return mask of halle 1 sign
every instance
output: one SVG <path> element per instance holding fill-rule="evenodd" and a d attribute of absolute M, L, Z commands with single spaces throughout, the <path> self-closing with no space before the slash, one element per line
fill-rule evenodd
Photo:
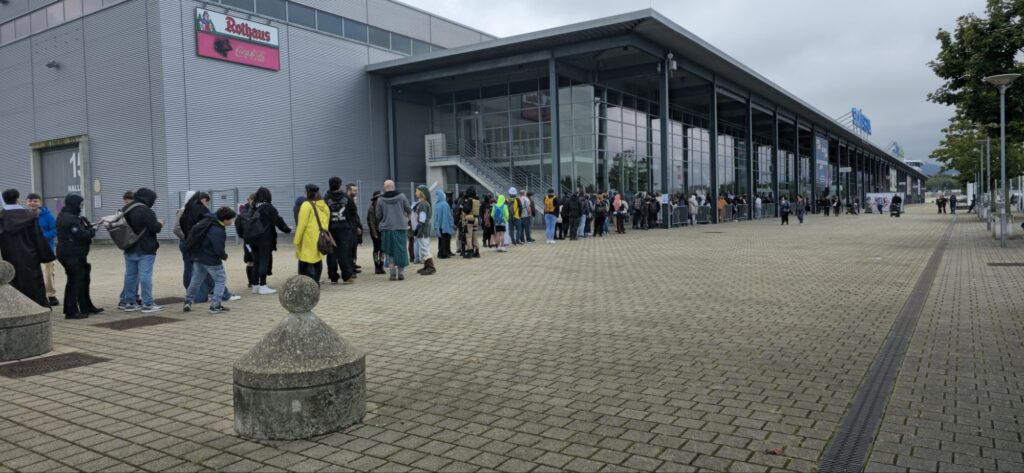
<path fill-rule="evenodd" d="M 199 56 L 276 71 L 280 70 L 280 55 L 277 28 L 203 9 L 197 7 L 195 20 L 196 30 L 196 48 Z"/>

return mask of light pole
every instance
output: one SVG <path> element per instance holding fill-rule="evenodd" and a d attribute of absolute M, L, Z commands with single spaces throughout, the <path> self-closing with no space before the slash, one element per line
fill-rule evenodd
<path fill-rule="evenodd" d="M 990 145 L 990 140 L 986 138 L 983 140 L 976 140 L 976 143 L 983 145 L 980 149 L 981 159 L 981 189 L 978 194 L 982 200 L 980 208 L 984 208 L 984 211 L 979 211 L 979 217 L 983 216 L 986 223 L 986 229 L 991 231 L 991 221 L 989 217 L 990 213 L 989 211 L 992 204 L 989 203 L 989 199 L 985 189 L 989 188 L 988 181 L 990 177 L 986 167 L 989 160 L 985 159 Z"/>
<path fill-rule="evenodd" d="M 1004 201 L 1000 209 L 1000 231 L 1001 235 L 1000 246 L 1006 248 L 1008 239 L 1007 214 L 1009 211 L 1009 201 L 1007 193 L 1006 173 L 1005 126 L 1005 93 L 1011 83 L 1021 76 L 1021 74 L 1011 73 L 1013 74 L 1003 74 L 986 77 L 984 81 L 998 87 L 1000 94 L 1000 140 L 1001 186 L 1000 191 Z"/>

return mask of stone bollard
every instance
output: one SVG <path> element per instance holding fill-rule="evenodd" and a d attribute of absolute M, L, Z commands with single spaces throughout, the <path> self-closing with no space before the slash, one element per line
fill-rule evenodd
<path fill-rule="evenodd" d="M 40 306 L 13 287 L 9 285 L 15 275 L 15 268 L 6 261 L 0 261 L 0 361 L 6 361 L 22 359 L 40 355 L 52 350 L 51 310 Z"/>
<path fill-rule="evenodd" d="M 289 314 L 255 346 L 234 365 L 234 407 L 235 429 L 240 436 L 255 439 L 286 440 L 306 438 L 337 431 L 361 421 L 366 411 L 365 388 L 365 355 L 310 311 L 319 303 L 320 287 L 309 277 L 296 275 L 289 278 L 279 292 L 279 301 Z"/>

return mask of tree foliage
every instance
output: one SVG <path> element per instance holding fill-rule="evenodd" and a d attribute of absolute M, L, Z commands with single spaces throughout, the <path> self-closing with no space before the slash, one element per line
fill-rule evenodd
<path fill-rule="evenodd" d="M 925 181 L 925 187 L 927 191 L 941 191 L 957 189 L 962 189 L 962 184 L 956 177 L 944 174 L 938 174 L 933 176 L 932 176 Z"/>
<path fill-rule="evenodd" d="M 980 141 L 990 138 L 991 150 L 989 167 L 992 173 L 992 177 L 998 177 L 999 169 L 999 140 L 987 137 L 981 127 L 958 116 L 954 116 L 950 121 L 949 125 L 943 129 L 944 138 L 940 142 L 939 147 L 931 153 L 930 157 L 942 164 L 943 170 L 953 169 L 959 172 L 957 178 L 961 184 L 968 182 L 975 182 L 978 171 L 983 158 L 981 154 L 983 145 Z M 1011 177 L 1024 174 L 1024 146 L 1007 141 L 1007 175 Z"/>
<path fill-rule="evenodd" d="M 984 18 L 971 13 L 960 17 L 954 31 L 939 30 L 937 36 L 941 49 L 936 59 L 928 64 L 937 76 L 944 80 L 942 86 L 927 96 L 930 101 L 955 107 L 957 115 L 944 130 L 946 138 L 932 156 L 947 168 L 959 171 L 963 179 L 973 178 L 974 163 L 969 156 L 977 157 L 977 146 L 967 142 L 988 137 L 993 140 L 993 157 L 999 156 L 996 152 L 999 136 L 999 93 L 997 88 L 983 81 L 984 77 L 1006 73 L 1024 73 L 1024 0 L 988 0 Z M 1024 78 L 1010 86 L 1006 94 L 1007 146 L 1010 150 L 1024 141 Z M 1008 156 L 1008 173 L 1012 176 L 1020 175 L 1019 152 L 1014 160 Z"/>

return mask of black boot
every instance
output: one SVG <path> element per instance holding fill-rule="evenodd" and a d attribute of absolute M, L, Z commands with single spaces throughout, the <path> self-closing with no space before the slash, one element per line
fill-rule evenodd
<path fill-rule="evenodd" d="M 473 257 L 475 258 L 479 258 L 480 256 L 480 254 L 479 249 L 475 249 L 477 250 L 474 250 Z"/>

